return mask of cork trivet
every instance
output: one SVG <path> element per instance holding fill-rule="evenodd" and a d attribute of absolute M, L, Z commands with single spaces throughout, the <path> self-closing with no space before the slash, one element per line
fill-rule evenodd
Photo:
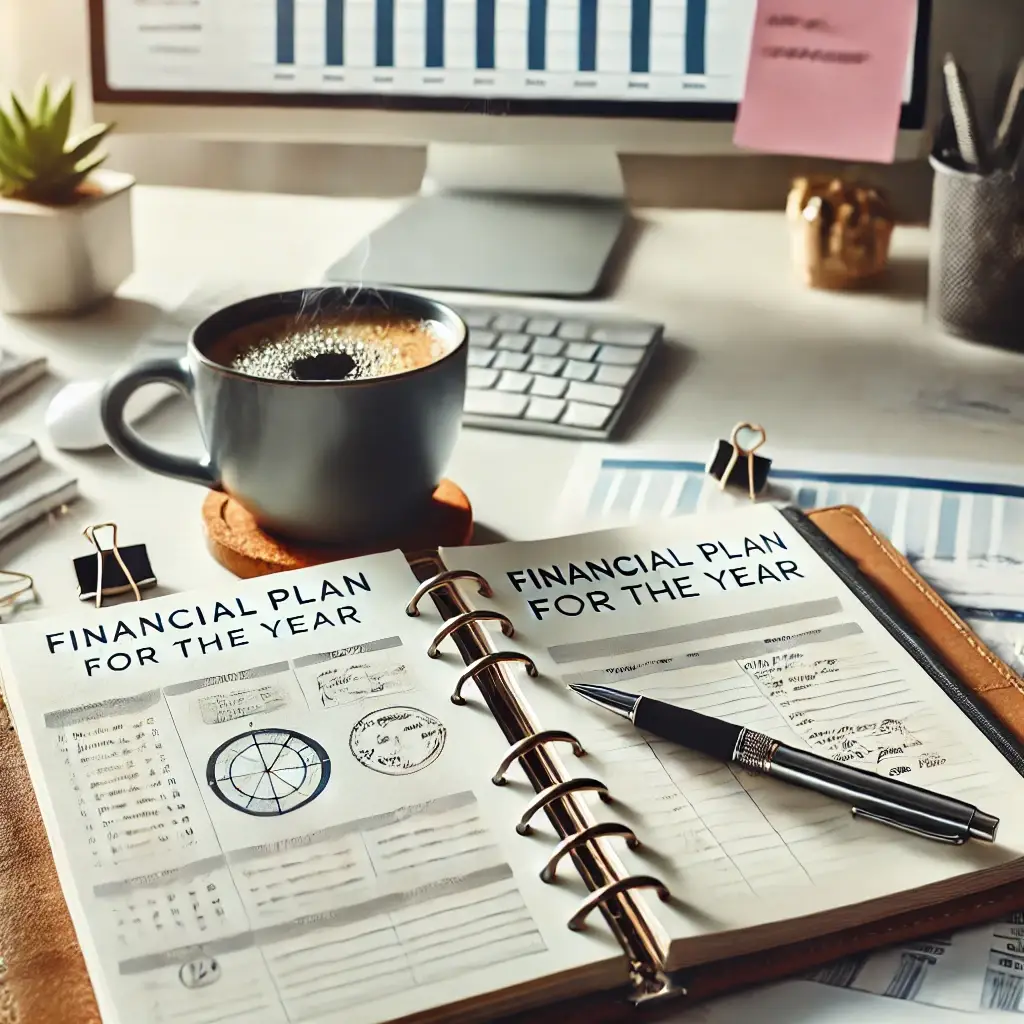
<path fill-rule="evenodd" d="M 472 508 L 466 494 L 451 480 L 442 480 L 414 533 L 371 547 L 347 546 L 320 546 L 289 542 L 269 535 L 260 529 L 249 512 L 223 492 L 211 491 L 204 501 L 202 511 L 208 548 L 218 562 L 239 577 L 249 578 L 397 548 L 408 552 L 442 546 L 455 546 L 469 543 L 473 530 Z"/>

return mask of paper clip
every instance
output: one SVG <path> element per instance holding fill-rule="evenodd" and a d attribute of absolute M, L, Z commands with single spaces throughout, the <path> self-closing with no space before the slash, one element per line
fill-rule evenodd
<path fill-rule="evenodd" d="M 0 569 L 0 577 L 9 577 L 19 582 L 15 589 L 0 596 L 0 610 L 12 609 L 17 605 L 19 597 L 30 592 L 34 601 L 38 602 L 38 594 L 35 586 L 34 579 L 31 575 L 11 570 Z M 0 587 L 5 582 L 0 578 Z"/>
<path fill-rule="evenodd" d="M 110 522 L 87 526 L 82 533 L 96 549 L 96 556 L 81 556 L 73 560 L 79 583 L 79 594 L 83 601 L 95 597 L 95 608 L 101 608 L 103 596 L 113 596 L 131 591 L 137 601 L 142 601 L 141 590 L 156 584 L 145 545 L 140 543 L 120 549 L 117 542 L 117 524 Z M 103 548 L 95 532 L 108 527 L 112 532 L 111 546 L 107 550 Z"/>
<path fill-rule="evenodd" d="M 754 454 L 766 442 L 766 432 L 762 425 L 742 421 L 734 427 L 729 442 L 719 441 L 717 449 L 707 469 L 710 474 L 719 480 L 719 490 L 724 491 L 727 486 L 741 486 L 745 483 L 751 502 L 763 490 L 766 484 L 771 463 L 770 459 Z M 745 448 L 739 441 L 740 435 L 744 430 L 758 436 L 755 444 Z M 742 474 L 736 472 L 740 457 L 746 457 L 746 480 L 742 481 Z"/>

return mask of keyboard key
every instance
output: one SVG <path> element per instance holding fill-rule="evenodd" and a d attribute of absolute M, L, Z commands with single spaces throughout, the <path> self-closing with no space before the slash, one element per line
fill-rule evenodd
<path fill-rule="evenodd" d="M 467 362 L 470 367 L 486 367 L 490 366 L 496 355 L 494 350 L 470 348 L 467 354 Z"/>
<path fill-rule="evenodd" d="M 507 370 L 502 372 L 497 384 L 498 390 L 516 393 L 521 393 L 526 391 L 533 379 L 529 374 Z"/>
<path fill-rule="evenodd" d="M 517 314 L 509 313 L 504 313 L 495 317 L 491 325 L 494 329 L 504 332 L 518 332 L 522 330 L 526 322 L 526 317 Z"/>
<path fill-rule="evenodd" d="M 549 336 L 554 335 L 559 325 L 559 320 L 550 318 L 532 318 L 527 323 L 525 329 L 528 333 L 538 336 Z"/>
<path fill-rule="evenodd" d="M 470 332 L 470 346 L 484 349 L 491 348 L 495 343 L 497 336 L 495 332 L 488 330 L 475 330 Z"/>
<path fill-rule="evenodd" d="M 598 363 L 628 366 L 635 366 L 643 359 L 644 349 L 620 347 L 609 345 L 603 345 L 597 354 L 596 359 Z"/>
<path fill-rule="evenodd" d="M 649 344 L 654 338 L 658 329 L 655 325 L 641 324 L 623 324 L 619 325 L 608 325 L 595 329 L 591 336 L 592 340 L 599 342 L 642 348 Z"/>
<path fill-rule="evenodd" d="M 599 346 L 591 342 L 574 342 L 569 344 L 565 353 L 568 358 L 585 361 L 591 361 L 598 350 Z"/>
<path fill-rule="evenodd" d="M 461 315 L 468 327 L 473 328 L 485 328 L 489 325 L 494 314 L 490 310 L 477 309 L 463 311 Z"/>
<path fill-rule="evenodd" d="M 526 368 L 529 372 L 546 376 L 554 377 L 559 375 L 566 362 L 565 358 L 538 355 L 534 355 Z"/>
<path fill-rule="evenodd" d="M 532 352 L 537 355 L 548 356 L 559 356 L 563 351 L 566 346 L 564 342 L 553 338 L 543 337 L 536 337 L 532 347 Z"/>
<path fill-rule="evenodd" d="M 532 339 L 530 335 L 521 333 L 504 333 L 499 338 L 497 344 L 497 348 L 517 352 L 525 352 L 529 347 Z"/>
<path fill-rule="evenodd" d="M 573 381 L 570 385 L 566 396 L 569 400 L 613 407 L 619 402 L 622 393 L 621 389 L 605 385 L 591 384 Z"/>
<path fill-rule="evenodd" d="M 532 398 L 527 407 L 525 417 L 526 419 L 552 423 L 557 421 L 566 405 L 565 400 L 548 398 Z"/>
<path fill-rule="evenodd" d="M 597 369 L 596 365 L 592 363 L 573 360 L 569 360 L 566 365 L 563 371 L 562 376 L 571 380 L 578 381 L 589 381 L 594 375 Z"/>
<path fill-rule="evenodd" d="M 590 325 L 581 321 L 567 321 L 562 323 L 558 329 L 558 337 L 568 340 L 584 340 L 589 336 Z"/>
<path fill-rule="evenodd" d="M 594 379 L 594 383 L 624 387 L 629 381 L 635 372 L 635 367 L 612 365 L 600 365 Z"/>
<path fill-rule="evenodd" d="M 486 390 L 480 391 L 468 389 L 465 396 L 464 410 L 468 413 L 484 416 L 492 416 L 508 418 L 520 418 L 528 403 L 527 396 L 497 391 Z"/>
<path fill-rule="evenodd" d="M 525 369 L 531 358 L 528 354 L 516 352 L 503 351 L 498 353 L 493 365 L 496 369 L 520 371 Z"/>
<path fill-rule="evenodd" d="M 568 406 L 560 422 L 564 425 L 569 426 L 597 429 L 602 429 L 613 411 L 608 407 L 572 402 Z"/>
<path fill-rule="evenodd" d="M 484 389 L 492 388 L 498 379 L 499 375 L 498 371 L 493 369 L 470 367 L 467 372 L 467 388 Z"/>
<path fill-rule="evenodd" d="M 566 379 L 556 377 L 536 376 L 530 391 L 531 395 L 555 398 L 561 398 L 570 384 Z"/>

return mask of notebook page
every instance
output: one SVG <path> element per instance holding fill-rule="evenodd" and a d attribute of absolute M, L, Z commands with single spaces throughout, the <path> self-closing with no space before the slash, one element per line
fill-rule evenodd
<path fill-rule="evenodd" d="M 569 728 L 588 751 L 580 760 L 554 747 L 569 774 L 603 779 L 616 799 L 608 806 L 587 795 L 594 818 L 630 824 L 645 846 L 633 853 L 620 842 L 613 846 L 628 873 L 656 874 L 673 890 L 673 902 L 654 911 L 676 939 L 699 936 L 816 913 L 1011 862 L 1024 850 L 1024 782 L 774 508 L 756 506 L 707 521 L 693 518 L 547 541 L 445 551 L 446 565 L 478 571 L 492 584 L 493 598 L 472 600 L 505 612 L 518 627 L 512 645 L 533 657 L 541 674 L 535 680 L 514 669 L 521 693 L 545 728 Z M 601 683 L 644 694 L 759 730 L 783 742 L 969 801 L 1000 817 L 999 843 L 950 847 L 851 817 L 849 806 L 774 780 L 753 776 L 645 734 L 567 690 L 566 682 Z"/>
<path fill-rule="evenodd" d="M 403 612 L 416 583 L 402 555 L 393 553 L 223 586 L 217 593 L 174 595 L 7 627 L 0 631 L 7 694 L 104 1019 L 112 1024 L 322 1021 L 370 1022 L 388 1020 L 565 972 L 624 960 L 610 936 L 572 934 L 564 927 L 583 886 L 554 895 L 539 881 L 532 846 L 516 834 L 514 812 L 490 780 L 505 745 L 491 717 L 465 713 L 448 699 L 462 663 L 449 640 L 441 659 L 425 657 L 441 619 L 427 599 L 418 619 Z"/>

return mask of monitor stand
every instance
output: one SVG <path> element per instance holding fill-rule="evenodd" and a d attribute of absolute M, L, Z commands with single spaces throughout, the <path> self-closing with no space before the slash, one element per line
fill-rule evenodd
<path fill-rule="evenodd" d="M 413 288 L 580 298 L 593 295 L 601 288 L 605 266 L 628 219 L 619 161 L 612 148 L 583 146 L 510 146 L 430 145 L 422 193 L 391 220 L 366 237 L 326 272 L 327 281 L 402 286 Z"/>

